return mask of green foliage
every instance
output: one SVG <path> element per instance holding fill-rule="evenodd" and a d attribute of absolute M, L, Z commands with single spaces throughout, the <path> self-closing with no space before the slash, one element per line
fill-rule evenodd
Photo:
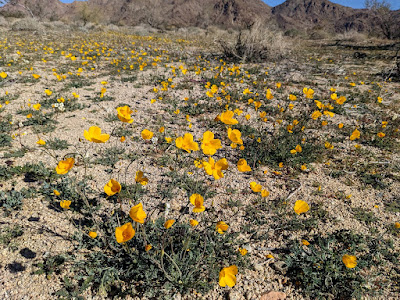
<path fill-rule="evenodd" d="M 341 230 L 330 234 L 326 237 L 319 235 L 310 236 L 305 238 L 310 242 L 309 246 L 302 245 L 297 241 L 292 241 L 289 246 L 290 254 L 286 255 L 287 274 L 292 280 L 296 286 L 301 287 L 304 292 L 313 299 L 361 299 L 362 296 L 379 294 L 381 287 L 386 283 L 380 280 L 379 275 L 383 267 L 392 269 L 394 270 L 393 262 L 398 260 L 399 254 L 394 252 L 393 243 L 379 238 L 378 239 L 353 233 L 350 231 Z M 357 256 L 357 264 L 356 268 L 352 269 L 347 268 L 342 261 L 342 256 L 346 254 Z"/>
<path fill-rule="evenodd" d="M 35 274 L 45 274 L 49 279 L 49 275 L 51 275 L 54 273 L 59 274 L 61 270 L 61 266 L 65 263 L 66 260 L 65 256 L 61 255 L 55 255 L 44 259 L 43 261 L 35 265 L 39 269 L 35 271 Z"/>
<path fill-rule="evenodd" d="M 125 149 L 120 147 L 112 147 L 105 149 L 102 154 L 101 152 L 101 157 L 96 160 L 96 163 L 106 166 L 114 167 L 116 163 L 120 160 L 121 155 L 125 154 Z"/>
<path fill-rule="evenodd" d="M 7 180 L 12 178 L 15 176 L 25 175 L 25 181 L 29 181 L 50 180 L 55 177 L 55 171 L 51 170 L 44 166 L 45 165 L 41 162 L 37 164 L 32 164 L 28 163 L 22 166 L 0 166 L 0 180 Z"/>
<path fill-rule="evenodd" d="M 33 188 L 22 188 L 22 189 L 18 191 L 13 188 L 13 189 L 6 191 L 0 191 L 0 207 L 2 207 L 8 210 L 15 209 L 19 209 L 22 205 L 23 199 L 27 198 L 31 198 L 36 194 L 36 190 Z"/>
<path fill-rule="evenodd" d="M 267 165 L 276 168 L 281 161 L 286 166 L 293 167 L 297 167 L 303 164 L 308 164 L 317 160 L 320 159 L 323 151 L 323 146 L 315 139 L 308 137 L 307 141 L 304 145 L 302 141 L 306 136 L 303 131 L 298 130 L 290 133 L 282 127 L 276 134 L 256 136 L 246 144 L 244 151 L 242 152 L 244 157 L 250 166 L 261 164 L 262 165 Z M 295 145 L 301 145 L 302 149 L 301 153 L 293 154 L 289 152 L 297 146 Z M 260 138 L 260 143 L 256 140 Z"/>
<path fill-rule="evenodd" d="M 352 208 L 353 213 L 355 218 L 356 219 L 367 224 L 368 225 L 370 225 L 378 221 L 378 219 L 374 214 L 373 212 L 363 208 Z"/>
<path fill-rule="evenodd" d="M 4 245 L 4 246 L 8 247 L 12 245 L 13 239 L 23 235 L 23 229 L 18 225 L 15 225 L 11 226 L 5 226 L 0 229 L 0 244 Z"/>
<path fill-rule="evenodd" d="M 55 127 L 55 125 L 59 123 L 57 121 L 53 119 L 54 113 L 43 114 L 40 112 L 36 111 L 32 113 L 32 117 L 23 122 L 23 126 L 33 126 L 33 131 L 36 133 L 46 133 L 54 131 Z"/>
<path fill-rule="evenodd" d="M 9 133 L 11 131 L 12 127 L 11 123 L 12 121 L 12 116 L 13 115 L 9 114 L 5 116 L 1 116 L 0 123 L 0 133 Z M 0 111 L 1 113 L 1 109 Z"/>
<path fill-rule="evenodd" d="M 16 209 L 21 207 L 23 198 L 24 198 L 22 193 L 18 191 L 14 190 L 10 190 L 6 192 L 0 190 L 0 207 L 3 207 L 7 209 Z"/>
<path fill-rule="evenodd" d="M 61 150 L 68 149 L 70 145 L 66 140 L 62 140 L 58 138 L 55 138 L 55 139 L 47 141 L 46 140 L 46 144 L 47 148 L 48 148 L 52 150 Z"/>
<path fill-rule="evenodd" d="M 4 147 L 12 145 L 11 144 L 12 139 L 9 135 L 2 133 L 0 133 L 0 147 Z"/>
<path fill-rule="evenodd" d="M 215 224 L 201 228 L 192 228 L 187 224 L 177 223 L 167 230 L 163 226 L 165 221 L 162 217 L 153 222 L 146 222 L 142 228 L 139 224 L 135 237 L 125 245 L 116 243 L 114 233 L 119 218 L 121 223 L 132 221 L 119 211 L 108 221 L 101 224 L 104 240 L 98 238 L 94 241 L 90 238 L 81 234 L 75 236 L 79 241 L 80 247 L 90 247 L 94 244 L 101 249 L 109 249 L 105 251 L 93 250 L 86 255 L 84 260 L 77 261 L 74 266 L 77 275 L 68 279 L 68 285 L 58 293 L 62 295 L 77 295 L 83 291 L 81 287 L 90 288 L 98 294 L 113 296 L 134 295 L 142 297 L 164 297 L 178 291 L 184 294 L 192 289 L 202 293 L 209 291 L 213 286 L 212 282 L 217 282 L 220 269 L 232 264 L 237 264 L 239 268 L 248 266 L 248 261 L 233 246 L 237 244 L 237 234 L 226 233 L 222 235 L 215 232 Z M 150 251 L 145 251 L 145 245 L 150 243 L 153 247 Z M 146 233 L 146 243 L 140 235 L 143 229 Z"/>

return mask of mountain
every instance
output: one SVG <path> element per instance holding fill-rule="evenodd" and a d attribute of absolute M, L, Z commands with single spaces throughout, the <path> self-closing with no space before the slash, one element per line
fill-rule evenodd
<path fill-rule="evenodd" d="M 327 0 L 287 0 L 282 4 L 272 8 L 260 0 L 100 0 L 76 1 L 70 4 L 65 4 L 57 0 L 16 0 L 20 6 L 6 5 L 0 9 L 0 13 L 11 15 L 22 14 L 29 15 L 26 11 L 31 10 L 34 15 L 42 19 L 91 22 L 98 23 L 111 23 L 121 25 L 137 25 L 141 23 L 145 23 L 157 28 L 167 28 L 193 26 L 204 27 L 215 25 L 227 28 L 235 28 L 248 26 L 258 19 L 274 23 L 283 30 L 315 31 L 317 30 L 334 33 L 341 33 L 350 31 L 369 32 L 382 32 L 382 24 L 389 24 L 394 32 L 385 33 L 388 37 L 400 32 L 400 10 L 382 14 L 372 10 L 362 9 L 354 9 L 333 3 Z M 399 28 L 394 28 L 393 24 L 399 24 Z M 26 6 L 28 10 L 21 7 Z"/>
<path fill-rule="evenodd" d="M 58 0 L 18 0 L 18 3 L 22 4 L 31 9 L 34 15 L 40 18 L 50 19 L 64 19 L 71 20 L 84 18 L 90 21 L 119 24 L 124 25 L 137 25 L 141 23 L 148 23 L 155 27 L 163 25 L 167 27 L 174 26 L 180 27 L 185 26 L 197 26 L 204 27 L 210 25 L 217 25 L 225 27 L 240 27 L 252 23 L 257 16 L 265 20 L 271 16 L 271 11 L 270 7 L 260 0 L 89 0 L 84 2 L 76 1 L 70 4 L 66 4 L 62 3 Z M 19 13 L 28 14 L 21 6 L 13 6 L 8 4 L 0 8 L 0 12 L 11 14 Z"/>
<path fill-rule="evenodd" d="M 368 10 L 364 9 L 354 9 L 333 3 L 327 0 L 288 0 L 283 3 L 273 8 L 272 13 L 275 17 L 279 26 L 284 29 L 322 29 L 333 32 L 342 32 L 351 30 L 362 31 L 367 31 L 372 24 L 370 24 L 375 14 Z"/>

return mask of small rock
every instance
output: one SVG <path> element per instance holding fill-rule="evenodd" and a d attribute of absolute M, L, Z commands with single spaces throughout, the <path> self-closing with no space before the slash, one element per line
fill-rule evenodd
<path fill-rule="evenodd" d="M 242 300 L 244 298 L 242 294 L 236 290 L 231 290 L 228 295 L 228 299 L 231 300 Z"/>
<path fill-rule="evenodd" d="M 182 297 L 180 293 L 177 293 L 173 295 L 173 300 L 181 300 Z"/>
<path fill-rule="evenodd" d="M 282 292 L 272 291 L 265 293 L 261 296 L 259 300 L 282 300 L 286 299 L 286 294 Z"/>

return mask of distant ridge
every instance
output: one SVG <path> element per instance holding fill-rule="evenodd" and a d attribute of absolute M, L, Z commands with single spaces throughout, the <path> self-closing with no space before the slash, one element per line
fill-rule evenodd
<path fill-rule="evenodd" d="M 330 2 L 326 0 L 288 0 L 281 4 L 272 8 L 260 0 L 89 0 L 85 2 L 77 1 L 67 5 L 58 0 L 17 0 L 22 3 L 27 2 L 34 15 L 41 19 L 56 20 L 80 20 L 85 22 L 110 23 L 121 25 L 137 25 L 141 23 L 147 23 L 154 27 L 166 28 L 195 26 L 200 27 L 205 27 L 213 25 L 229 28 L 250 26 L 257 18 L 275 24 L 284 31 L 297 30 L 301 31 L 318 30 L 341 33 L 349 31 L 368 32 L 379 32 L 379 26 L 380 16 L 373 11 L 365 9 L 355 9 Z M 11 15 L 28 13 L 23 8 L 9 5 L 0 8 L 0 13 Z M 400 25 L 400 10 L 390 12 L 389 20 Z"/>

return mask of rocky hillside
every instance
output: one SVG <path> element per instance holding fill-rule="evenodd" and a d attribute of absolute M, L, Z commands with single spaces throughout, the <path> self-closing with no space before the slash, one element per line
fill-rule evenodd
<path fill-rule="evenodd" d="M 64 4 L 57 0 L 18 0 L 20 4 L 31 9 L 34 15 L 40 18 L 51 19 L 83 20 L 90 22 L 101 22 L 125 25 L 136 25 L 142 23 L 147 23 L 153 26 L 197 26 L 204 27 L 210 25 L 218 25 L 226 27 L 232 27 L 245 26 L 253 22 L 255 18 L 259 17 L 263 19 L 269 19 L 271 8 L 260 0 L 148 0 L 89 0 L 85 2 L 76 1 L 71 4 Z M 13 13 L 28 14 L 26 10 L 21 6 L 15 6 L 7 5 L 0 10 L 7 13 Z"/>
<path fill-rule="evenodd" d="M 285 29 L 297 29 L 306 30 L 321 29 L 332 32 L 343 32 L 355 30 L 361 32 L 370 32 L 379 30 L 379 17 L 377 13 L 373 11 L 365 9 L 354 9 L 347 7 L 325 0 L 288 0 L 272 9 L 272 13 L 280 28 Z M 395 22 L 399 15 L 398 12 L 391 12 L 390 16 L 386 16 L 389 23 L 391 18 Z"/>
<path fill-rule="evenodd" d="M 381 31 L 380 25 L 383 21 L 389 24 L 400 24 L 400 11 L 394 11 L 383 17 L 373 11 L 362 9 L 354 9 L 333 3 L 327 0 L 287 0 L 282 4 L 272 8 L 260 0 L 109 0 L 100 0 L 76 1 L 71 4 L 64 4 L 57 0 L 18 0 L 19 5 L 15 6 L 9 5 L 0 8 L 0 13 L 11 15 L 22 14 L 29 15 L 29 10 L 37 17 L 43 19 L 91 22 L 98 23 L 111 23 L 121 25 L 136 25 L 144 23 L 160 28 L 192 26 L 205 27 L 212 25 L 222 26 L 227 28 L 248 26 L 258 19 L 274 23 L 284 30 L 300 30 L 304 31 L 321 30 L 332 32 L 344 32 L 353 30 L 363 32 Z M 398 29 L 394 29 L 394 35 Z"/>

